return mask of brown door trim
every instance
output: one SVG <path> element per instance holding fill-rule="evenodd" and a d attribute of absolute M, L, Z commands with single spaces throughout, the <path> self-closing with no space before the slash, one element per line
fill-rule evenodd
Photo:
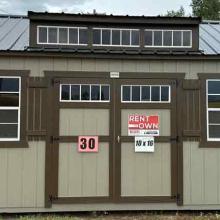
<path fill-rule="evenodd" d="M 102 136 L 103 141 L 109 140 L 109 168 L 109 197 L 89 197 L 77 198 L 79 197 L 58 198 L 58 175 L 59 143 L 62 142 L 70 142 L 76 140 L 77 137 L 59 136 L 59 108 L 85 108 L 93 108 L 99 106 L 91 103 L 84 105 L 81 103 L 76 104 L 66 103 L 66 105 L 59 103 L 59 86 L 60 82 L 68 82 L 75 77 L 79 80 L 79 73 L 73 74 L 68 73 L 66 77 L 62 78 L 62 72 L 56 75 L 56 71 L 53 75 L 51 73 L 46 74 L 49 82 L 48 95 L 48 110 L 53 106 L 53 114 L 48 114 L 47 124 L 46 153 L 45 190 L 45 206 L 50 207 L 52 203 L 66 204 L 69 203 L 90 203 L 113 202 L 117 203 L 134 202 L 140 202 L 144 203 L 151 202 L 175 202 L 181 194 L 181 201 L 177 204 L 182 205 L 183 185 L 183 169 L 182 165 L 183 161 L 182 157 L 183 152 L 182 151 L 181 127 L 177 127 L 181 124 L 181 114 L 176 115 L 176 110 L 181 110 L 181 97 L 178 95 L 181 93 L 180 88 L 176 89 L 176 83 L 172 84 L 172 104 L 147 104 L 143 107 L 143 105 L 122 103 L 119 98 L 121 91 L 119 82 L 124 81 L 121 79 L 110 79 L 105 72 L 105 79 L 101 78 L 99 74 L 88 78 L 88 73 L 80 73 L 82 81 L 93 82 L 94 80 L 98 83 L 104 81 L 109 83 L 111 88 L 111 104 L 100 104 L 100 108 L 110 108 L 110 121 L 109 136 Z M 126 108 L 148 108 L 171 109 L 171 138 L 175 139 L 177 135 L 180 137 L 181 142 L 179 142 L 177 146 L 177 140 L 171 143 L 172 154 L 171 169 L 172 176 L 171 187 L 171 196 L 145 196 L 141 197 L 137 196 L 131 197 L 121 197 L 121 171 L 120 167 L 121 161 L 121 152 L 120 143 L 117 143 L 117 134 L 121 134 L 121 117 L 118 111 L 122 108 Z M 166 84 L 171 81 L 181 83 L 181 76 L 179 80 L 173 79 L 174 75 L 172 74 L 167 78 L 167 74 L 162 74 L 165 80 L 161 80 L 161 84 Z M 160 79 L 154 76 L 156 74 L 143 74 L 145 79 L 147 79 L 152 82 L 158 83 Z M 156 138 L 156 142 L 167 142 L 171 141 L 169 136 L 161 136 Z M 129 79 L 123 80 L 126 82 L 133 81 L 137 84 L 143 82 L 141 78 L 133 80 L 133 76 Z M 133 140 L 128 137 L 122 137 L 124 142 L 129 142 Z M 128 76 L 124 73 L 124 77 Z"/>
<path fill-rule="evenodd" d="M 48 131 L 46 146 L 46 163 L 45 186 L 45 206 L 50 207 L 54 203 L 75 203 L 104 202 L 108 202 L 112 200 L 113 192 L 113 185 L 112 187 L 113 179 L 113 173 L 112 169 L 113 165 L 113 147 L 114 125 L 113 127 L 114 120 L 110 118 L 114 116 L 114 107 L 110 104 L 114 102 L 114 97 L 113 80 L 109 79 L 89 78 L 84 77 L 80 78 L 74 78 L 74 75 L 68 75 L 68 78 L 60 78 L 53 74 L 50 74 L 49 80 L 50 82 L 50 86 L 48 92 L 50 94 L 48 97 L 48 109 L 51 109 L 52 105 L 53 111 L 48 118 Z M 64 107 L 65 108 L 96 108 L 109 109 L 110 124 L 109 127 L 109 136 L 100 136 L 100 142 L 109 142 L 109 196 L 105 197 L 71 197 L 65 198 L 59 197 L 58 192 L 58 187 L 59 153 L 59 143 L 65 143 L 76 142 L 78 136 L 59 136 L 59 110 Z M 60 103 L 59 98 L 59 93 L 60 83 L 72 83 L 106 83 L 110 84 L 111 90 L 110 97 L 111 103 Z"/>
<path fill-rule="evenodd" d="M 116 137 L 121 135 L 121 109 L 135 109 L 133 108 L 147 109 L 152 104 L 152 105 L 149 109 L 155 108 L 160 109 L 171 109 L 171 136 L 167 137 L 159 136 L 161 137 L 156 138 L 156 142 L 171 142 L 171 196 L 150 196 L 152 197 L 146 196 L 141 197 L 139 196 L 121 196 L 121 142 L 133 142 L 133 137 L 123 136 L 121 138 L 120 143 L 117 142 L 115 137 L 115 146 L 116 150 L 114 155 L 115 159 L 114 163 L 115 163 L 114 173 L 115 177 L 114 184 L 114 197 L 116 202 L 150 202 L 154 201 L 161 202 L 163 201 L 168 202 L 176 202 L 178 197 L 178 165 L 178 161 L 177 132 L 177 124 L 176 107 L 177 103 L 176 97 L 177 95 L 176 80 L 170 79 L 160 79 L 149 79 L 147 80 L 149 84 L 158 84 L 165 85 L 169 84 L 171 87 L 171 103 L 167 104 L 154 103 L 149 103 L 145 104 L 141 103 L 121 103 L 121 84 L 135 85 L 139 85 L 143 84 L 143 79 L 136 79 L 135 81 L 132 79 L 120 79 L 116 80 L 117 84 L 116 91 L 117 96 L 116 103 L 117 109 L 115 122 L 119 122 L 115 125 Z"/>

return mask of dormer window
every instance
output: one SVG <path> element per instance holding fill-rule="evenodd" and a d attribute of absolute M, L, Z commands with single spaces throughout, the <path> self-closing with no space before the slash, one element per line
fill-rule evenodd
<path fill-rule="evenodd" d="M 190 30 L 169 30 L 149 29 L 145 29 L 144 33 L 144 37 L 145 47 L 166 47 L 185 48 L 191 48 L 192 46 L 192 31 Z"/>
<path fill-rule="evenodd" d="M 59 26 L 61 27 L 53 26 L 38 26 L 37 37 L 38 35 L 38 44 L 43 44 L 62 45 L 87 45 L 88 43 L 88 31 L 87 27 L 71 27 Z"/>
<path fill-rule="evenodd" d="M 108 28 L 93 28 L 93 45 L 96 46 L 109 46 L 128 47 L 139 47 L 140 41 L 140 33 L 139 29 L 126 29 Z"/>

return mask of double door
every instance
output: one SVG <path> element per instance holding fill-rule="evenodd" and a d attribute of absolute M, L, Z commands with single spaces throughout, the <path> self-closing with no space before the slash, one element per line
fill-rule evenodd
<path fill-rule="evenodd" d="M 76 77 L 57 78 L 53 79 L 53 85 L 51 89 L 52 111 L 52 120 L 48 135 L 51 141 L 47 143 L 48 159 L 47 166 L 50 173 L 50 180 L 46 180 L 46 190 L 52 203 L 93 203 L 108 202 L 112 203 L 125 202 L 176 202 L 178 175 L 178 148 L 176 140 L 177 135 L 176 116 L 176 81 L 173 79 L 161 79 L 139 78 L 138 79 L 99 77 Z M 155 137 L 154 152 L 135 152 L 135 136 L 128 136 L 128 121 L 129 115 L 155 115 L 159 116 L 159 136 Z M 91 152 L 81 152 L 79 149 L 79 136 L 84 137 L 98 137 L 98 149 L 94 152 L 94 147 L 91 143 Z"/>

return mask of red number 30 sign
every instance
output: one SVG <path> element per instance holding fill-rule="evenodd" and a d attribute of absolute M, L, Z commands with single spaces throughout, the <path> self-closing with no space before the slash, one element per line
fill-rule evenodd
<path fill-rule="evenodd" d="M 78 151 L 81 152 L 98 152 L 98 136 L 79 136 L 78 139 Z"/>

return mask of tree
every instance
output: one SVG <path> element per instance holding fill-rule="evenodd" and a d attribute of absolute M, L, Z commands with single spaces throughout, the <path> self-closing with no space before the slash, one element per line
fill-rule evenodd
<path fill-rule="evenodd" d="M 194 16 L 202 17 L 203 19 L 214 20 L 219 20 L 220 18 L 220 1 L 218 0 L 192 0 L 192 3 L 191 3 L 193 15 Z"/>
<path fill-rule="evenodd" d="M 179 10 L 175 11 L 174 10 L 168 11 L 167 12 L 165 15 L 166 16 L 173 17 L 177 16 L 175 17 L 184 17 L 185 15 L 185 11 L 182 5 Z"/>

